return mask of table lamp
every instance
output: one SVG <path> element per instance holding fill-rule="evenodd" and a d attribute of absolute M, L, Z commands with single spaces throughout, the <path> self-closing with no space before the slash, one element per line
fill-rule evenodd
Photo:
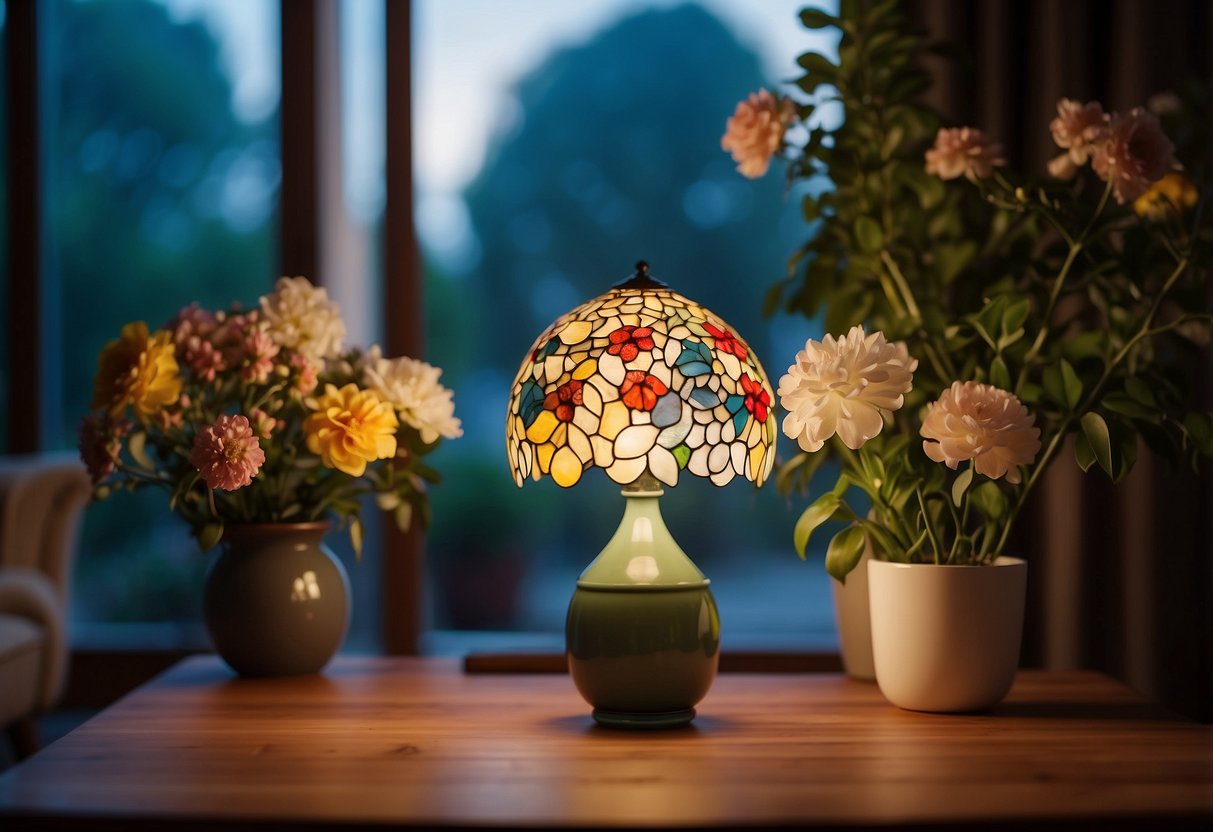
<path fill-rule="evenodd" d="M 506 427 L 508 461 L 516 484 L 549 475 L 561 487 L 574 487 L 590 467 L 599 467 L 621 487 L 626 504 L 619 529 L 578 579 L 566 621 L 566 647 L 571 676 L 599 724 L 615 727 L 669 727 L 688 724 L 715 677 L 719 655 L 720 622 L 708 581 L 665 528 L 658 505 L 663 485 L 674 487 L 685 471 L 723 486 L 739 475 L 761 487 L 773 468 L 776 439 L 773 393 L 761 364 L 744 340 L 722 319 L 652 277 L 645 262 L 639 262 L 634 275 L 557 319 L 540 335 L 522 363 L 512 388 Z"/>

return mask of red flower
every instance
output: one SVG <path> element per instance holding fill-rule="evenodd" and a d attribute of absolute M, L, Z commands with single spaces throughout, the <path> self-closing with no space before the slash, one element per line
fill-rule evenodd
<path fill-rule="evenodd" d="M 704 323 L 704 328 L 715 340 L 716 349 L 724 353 L 732 354 L 740 360 L 745 361 L 747 357 L 747 349 L 737 338 L 733 333 L 719 328 L 709 323 Z"/>
<path fill-rule="evenodd" d="M 771 400 L 769 393 L 765 390 L 760 382 L 752 379 L 744 373 L 739 381 L 745 393 L 744 407 L 761 423 L 765 423 L 768 417 Z"/>
<path fill-rule="evenodd" d="M 654 350 L 654 344 L 651 327 L 637 327 L 626 325 L 610 333 L 609 337 L 610 345 L 608 349 L 608 354 L 620 356 L 625 363 L 634 360 L 640 352 Z"/>
<path fill-rule="evenodd" d="M 639 371 L 628 371 L 620 388 L 622 400 L 628 408 L 650 411 L 655 407 L 658 397 L 666 394 L 669 390 L 668 386 L 655 376 Z"/>
<path fill-rule="evenodd" d="M 573 380 L 561 386 L 554 392 L 548 394 L 544 401 L 544 408 L 555 412 L 557 419 L 564 422 L 571 422 L 574 417 L 575 408 L 583 403 L 583 381 Z"/>

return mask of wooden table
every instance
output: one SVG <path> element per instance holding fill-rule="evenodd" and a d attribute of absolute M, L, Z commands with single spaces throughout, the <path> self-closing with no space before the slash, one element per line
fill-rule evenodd
<path fill-rule="evenodd" d="M 1105 677 L 1089 673 L 1022 672 L 1009 699 L 990 714 L 956 716 L 904 712 L 884 702 L 876 687 L 834 675 L 721 675 L 689 730 L 626 734 L 595 727 L 566 675 L 468 675 L 453 660 L 342 658 L 324 676 L 270 680 L 235 680 L 214 657 L 186 660 L 0 778 L 0 829 L 199 829 L 232 820 L 259 827 L 347 828 L 362 825 L 497 827 L 899 827 L 937 824 L 1014 826 L 1028 822 L 1124 829 L 1213 828 L 1213 729 L 1173 718 Z"/>

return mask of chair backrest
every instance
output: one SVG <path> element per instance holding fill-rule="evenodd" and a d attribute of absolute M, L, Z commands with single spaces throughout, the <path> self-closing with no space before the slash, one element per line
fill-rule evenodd
<path fill-rule="evenodd" d="M 82 463 L 70 451 L 19 456 L 0 457 L 0 567 L 24 567 L 38 570 L 50 578 L 65 605 L 69 591 L 79 523 L 91 493 L 90 480 Z"/>

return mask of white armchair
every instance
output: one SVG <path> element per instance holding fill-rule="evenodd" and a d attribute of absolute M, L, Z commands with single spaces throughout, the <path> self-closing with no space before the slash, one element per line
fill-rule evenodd
<path fill-rule="evenodd" d="M 83 465 L 72 455 L 66 453 L 0 457 L 0 725 L 6 729 L 19 756 L 26 756 L 37 749 L 34 717 L 51 708 L 61 695 L 67 678 L 69 598 L 79 521 L 92 489 Z"/>

